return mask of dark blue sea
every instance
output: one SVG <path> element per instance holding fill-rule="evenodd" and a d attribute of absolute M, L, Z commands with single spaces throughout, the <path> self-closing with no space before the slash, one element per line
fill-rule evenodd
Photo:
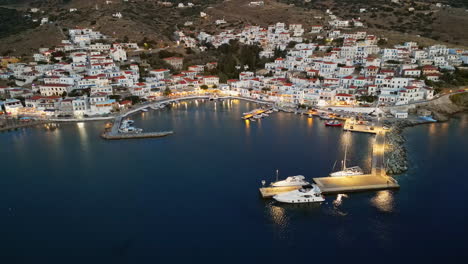
<path fill-rule="evenodd" d="M 468 114 L 459 115 L 445 123 L 418 126 L 405 130 L 411 170 L 396 177 L 401 186 L 400 190 L 328 196 L 323 204 L 289 206 L 261 199 L 258 190 L 262 180 L 273 181 L 277 169 L 280 177 L 302 174 L 308 178 L 326 176 L 333 168 L 335 161 L 343 159 L 345 142 L 349 142 L 348 165 L 358 165 L 369 171 L 372 136 L 364 134 L 345 135 L 339 128 L 324 127 L 323 121 L 286 113 L 276 113 L 258 122 L 245 122 L 240 119 L 241 113 L 259 107 L 255 104 L 232 100 L 213 102 L 200 100 L 180 103 L 164 110 L 133 115 L 135 126 L 150 130 L 174 130 L 176 134 L 165 138 L 106 142 L 98 137 L 104 126 L 103 122 L 62 124 L 59 129 L 52 131 L 39 127 L 0 134 L 0 263 L 303 263 L 462 263 L 468 256 Z"/>

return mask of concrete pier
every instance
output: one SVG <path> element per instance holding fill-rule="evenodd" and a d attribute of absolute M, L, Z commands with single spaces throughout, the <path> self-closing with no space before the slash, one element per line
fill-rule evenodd
<path fill-rule="evenodd" d="M 356 132 L 366 133 L 377 134 L 381 129 L 381 128 L 375 125 L 370 124 L 366 124 L 352 123 L 351 121 L 347 120 L 346 120 L 345 124 L 344 122 L 343 130 L 347 131 Z"/>
<path fill-rule="evenodd" d="M 104 133 L 101 136 L 101 137 L 108 140 L 112 140 L 131 139 L 135 139 L 156 138 L 163 137 L 174 134 L 174 132 L 172 131 L 165 131 L 163 132 L 158 132 L 138 133 L 116 133 L 118 134 Z"/>
<path fill-rule="evenodd" d="M 314 182 L 319 186 L 323 194 L 343 193 L 365 191 L 372 191 L 386 189 L 397 189 L 400 187 L 396 181 L 392 177 L 380 176 L 370 174 L 368 175 L 363 175 L 347 177 L 331 177 L 313 178 Z"/>
<path fill-rule="evenodd" d="M 301 188 L 301 186 L 290 186 L 288 187 L 264 187 L 259 189 L 260 192 L 263 198 L 270 198 L 274 196 L 275 195 L 283 193 L 292 191 L 297 190 Z"/>
<path fill-rule="evenodd" d="M 386 175 L 384 160 L 385 146 L 385 131 L 381 130 L 377 130 L 373 146 L 372 159 L 372 169 L 370 174 L 344 177 L 331 177 L 329 176 L 325 177 L 313 178 L 313 180 L 320 188 L 323 194 L 345 193 L 354 192 L 371 191 L 387 189 L 396 189 L 400 188 L 398 182 L 393 178 Z M 260 192 L 263 198 L 269 198 L 277 194 L 287 192 L 291 190 L 274 187 L 266 187 L 264 188 L 260 188 Z"/>

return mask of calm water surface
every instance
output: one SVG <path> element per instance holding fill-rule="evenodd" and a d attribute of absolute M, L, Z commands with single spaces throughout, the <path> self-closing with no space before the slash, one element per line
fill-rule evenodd
<path fill-rule="evenodd" d="M 364 134 L 345 135 L 339 128 L 326 128 L 321 120 L 277 112 L 259 122 L 246 122 L 239 120 L 242 113 L 257 107 L 256 104 L 237 101 L 211 102 L 201 100 L 182 103 L 161 111 L 152 111 L 134 116 L 135 126 L 150 130 L 175 130 L 175 135 L 160 139 L 109 142 L 98 138 L 103 126 L 102 122 L 63 125 L 53 132 L 35 128 L 0 134 L 1 175 L 0 184 L 0 263 L 241 263 L 260 262 L 281 263 L 293 261 L 299 262 L 410 262 L 449 263 L 467 256 L 468 182 L 466 170 L 468 142 L 468 115 L 460 115 L 446 123 L 420 126 L 406 130 L 411 167 L 409 172 L 398 177 L 402 190 L 328 196 L 323 205 L 300 205 L 288 206 L 261 199 L 258 192 L 262 180 L 273 181 L 276 168 L 282 177 L 301 174 L 309 178 L 328 175 L 335 161 L 343 158 L 344 142 L 349 142 L 348 165 L 358 165 L 369 171 L 372 137 Z"/>

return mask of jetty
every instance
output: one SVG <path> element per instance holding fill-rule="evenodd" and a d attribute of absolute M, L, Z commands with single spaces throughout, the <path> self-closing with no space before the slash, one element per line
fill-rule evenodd
<path fill-rule="evenodd" d="M 292 191 L 297 190 L 301 188 L 301 186 L 288 186 L 286 187 L 266 187 L 260 188 L 260 192 L 263 198 L 270 198 L 274 196 L 275 195 L 283 193 Z"/>
<path fill-rule="evenodd" d="M 400 187 L 397 181 L 393 178 L 387 175 L 386 173 L 384 161 L 385 145 L 385 131 L 381 130 L 377 130 L 373 145 L 372 158 L 372 169 L 370 174 L 362 175 L 338 177 L 331 177 L 329 176 L 325 177 L 313 178 L 313 182 L 320 188 L 323 194 L 345 193 L 382 190 L 391 189 L 399 189 Z M 299 187 L 293 187 L 296 189 L 286 189 L 292 187 L 264 187 L 259 189 L 263 198 L 269 198 L 277 194 L 299 189 Z"/>
<path fill-rule="evenodd" d="M 366 133 L 377 134 L 381 129 L 380 127 L 373 124 L 369 123 L 366 121 L 352 121 L 348 119 L 347 118 L 344 124 L 343 129 L 343 130 L 347 131 L 356 132 Z"/>
<path fill-rule="evenodd" d="M 112 126 L 103 133 L 101 135 L 102 138 L 108 140 L 114 140 L 135 139 L 139 139 L 158 138 L 168 136 L 174 134 L 174 132 L 172 131 L 150 132 L 133 132 L 123 133 L 119 132 L 119 129 L 123 120 L 124 116 L 120 116 L 116 117 Z"/>
<path fill-rule="evenodd" d="M 136 133 L 117 133 L 119 134 L 104 133 L 100 136 L 104 139 L 109 140 L 136 139 L 155 138 L 163 137 L 174 134 L 174 132 L 172 131 L 164 131 L 162 132 L 156 132 Z"/>
<path fill-rule="evenodd" d="M 259 109 L 255 109 L 249 112 L 243 114 L 242 119 L 248 119 L 254 117 L 254 116 L 263 114 L 273 109 L 271 108 L 261 108 Z"/>
<path fill-rule="evenodd" d="M 329 177 L 313 178 L 313 180 L 320 188 L 324 194 L 342 193 L 364 191 L 372 191 L 386 189 L 397 189 L 400 187 L 398 183 L 394 178 L 387 176 L 384 163 L 385 143 L 385 131 L 379 130 L 376 134 L 373 145 L 372 160 L 372 169 L 370 174 L 353 176 L 339 177 Z"/>

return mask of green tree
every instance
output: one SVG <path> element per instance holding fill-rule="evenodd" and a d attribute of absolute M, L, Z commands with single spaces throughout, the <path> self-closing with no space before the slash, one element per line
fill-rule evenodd
<path fill-rule="evenodd" d="M 200 89 L 205 90 L 209 89 L 208 88 L 208 86 L 206 85 L 202 85 L 201 84 Z"/>
<path fill-rule="evenodd" d="M 172 93 L 171 89 L 167 87 L 167 89 L 166 87 L 163 93 L 164 96 L 168 96 Z"/>

